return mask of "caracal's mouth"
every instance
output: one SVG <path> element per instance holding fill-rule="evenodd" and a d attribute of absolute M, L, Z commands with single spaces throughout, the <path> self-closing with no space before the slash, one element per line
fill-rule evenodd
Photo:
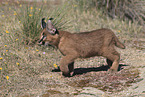
<path fill-rule="evenodd" d="M 40 40 L 39 39 L 38 44 L 44 45 L 45 44 L 44 40 L 46 39 L 46 36 L 42 36 Z"/>

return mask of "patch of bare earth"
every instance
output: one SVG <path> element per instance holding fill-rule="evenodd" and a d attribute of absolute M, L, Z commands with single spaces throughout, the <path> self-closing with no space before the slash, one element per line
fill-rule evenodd
<path fill-rule="evenodd" d="M 110 74 L 106 71 L 94 72 L 87 73 L 82 75 L 77 75 L 72 78 L 69 79 L 68 85 L 76 87 L 94 87 L 99 89 L 103 91 L 112 92 L 117 92 L 122 90 L 126 87 L 131 86 L 131 84 L 137 82 L 141 80 L 139 77 L 139 71 L 137 70 L 123 69 L 125 70 L 122 70 L 116 73 Z"/>
<path fill-rule="evenodd" d="M 68 78 L 61 77 L 56 76 L 52 78 L 55 82 L 50 81 L 48 85 L 47 83 L 48 88 L 50 88 L 50 89 L 46 91 L 47 92 L 40 96 L 43 97 L 47 97 L 51 96 L 55 97 L 59 97 L 59 95 L 67 96 L 80 95 L 83 90 L 84 87 L 92 87 L 98 89 L 107 93 L 110 93 L 117 92 L 121 91 L 127 87 L 131 86 L 132 84 L 138 82 L 142 80 L 143 79 L 139 77 L 139 71 L 136 69 L 130 69 L 130 66 L 122 65 L 122 70 L 116 73 L 108 73 L 105 69 L 108 67 L 104 66 L 99 67 L 85 68 L 76 68 L 75 70 L 76 74 L 72 77 Z M 104 71 L 98 71 L 99 69 L 97 68 L 105 68 Z M 56 72 L 60 75 L 61 73 Z M 54 71 L 54 75 L 56 74 Z"/>

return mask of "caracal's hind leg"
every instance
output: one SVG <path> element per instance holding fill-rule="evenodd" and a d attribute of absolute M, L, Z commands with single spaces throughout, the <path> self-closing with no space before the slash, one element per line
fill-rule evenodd
<path fill-rule="evenodd" d="M 107 60 L 106 60 L 108 65 L 110 66 L 109 72 L 110 70 L 112 72 L 113 71 L 117 72 L 115 71 L 118 71 L 119 64 L 120 58 L 120 54 L 116 51 L 114 50 L 116 49 L 112 49 L 110 50 L 109 48 L 109 50 L 105 52 L 103 56 L 107 58 Z"/>
<path fill-rule="evenodd" d="M 113 51 L 110 55 L 112 56 L 108 56 L 108 59 L 112 61 L 112 65 L 109 70 L 109 71 L 113 71 L 117 72 L 118 70 L 120 58 L 120 54 L 116 51 Z"/>

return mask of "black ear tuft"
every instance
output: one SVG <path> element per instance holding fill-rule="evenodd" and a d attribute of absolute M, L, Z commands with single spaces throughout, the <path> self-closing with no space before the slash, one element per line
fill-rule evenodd
<path fill-rule="evenodd" d="M 49 20 L 53 20 L 55 18 L 49 18 Z"/>
<path fill-rule="evenodd" d="M 44 19 L 46 18 L 42 18 L 42 21 L 46 20 Z"/>
<path fill-rule="evenodd" d="M 55 34 L 59 34 L 59 32 L 56 28 Z"/>
<path fill-rule="evenodd" d="M 42 18 L 41 23 L 41 27 L 42 29 L 46 28 L 46 25 L 45 18 Z"/>

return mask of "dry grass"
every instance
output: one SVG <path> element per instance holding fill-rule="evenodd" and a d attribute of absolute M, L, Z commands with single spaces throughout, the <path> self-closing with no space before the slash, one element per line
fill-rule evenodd
<path fill-rule="evenodd" d="M 145 25 L 144 19 L 145 21 L 145 17 L 144 13 L 145 14 L 144 10 L 145 4 L 144 0 L 132 0 L 134 1 L 128 0 L 89 0 L 91 1 L 85 0 L 76 0 L 72 1 L 69 2 L 73 2 L 75 4 L 79 5 L 80 10 L 90 10 L 94 8 L 99 9 L 100 9 L 107 15 L 113 18 L 126 19 L 131 20 L 133 22 L 137 22 L 142 25 Z"/>
<path fill-rule="evenodd" d="M 61 77 L 61 73 L 57 73 L 53 72 L 52 74 L 51 70 L 55 67 L 53 67 L 53 64 L 59 64 L 59 61 L 61 56 L 60 52 L 50 47 L 47 48 L 42 46 L 34 45 L 27 45 L 23 44 L 23 35 L 20 34 L 21 28 L 21 24 L 14 14 L 15 8 L 15 6 L 6 1 L 2 1 L 4 2 L 0 4 L 1 8 L 0 19 L 0 27 L 1 25 L 0 34 L 0 91 L 0 96 L 4 97 L 5 96 L 11 97 L 12 96 L 20 96 L 24 95 L 33 96 L 40 95 L 50 88 L 50 89 L 54 88 L 61 89 L 65 89 L 65 92 L 60 92 L 65 94 L 69 93 L 69 89 L 75 92 L 74 88 L 71 87 L 67 84 L 66 83 L 67 79 Z M 77 32 L 98 29 L 104 27 L 112 29 L 122 42 L 124 42 L 130 49 L 133 45 L 135 40 L 136 42 L 137 40 L 136 44 L 138 44 L 137 42 L 141 40 L 144 36 L 143 27 L 135 23 L 128 22 L 115 19 L 111 19 L 102 14 L 102 12 L 98 10 L 93 10 L 85 12 L 81 12 L 76 8 L 78 7 L 74 6 L 75 10 L 71 10 L 64 19 L 72 21 L 71 24 L 73 27 L 66 29 L 72 33 Z M 104 59 L 100 58 L 96 59 L 92 58 L 85 61 L 81 60 L 77 60 L 78 65 L 79 63 L 83 68 L 83 65 L 88 66 L 89 63 L 90 65 L 91 66 L 100 65 L 104 64 Z M 128 63 L 124 61 L 128 61 L 128 60 L 124 57 L 128 55 L 124 53 L 123 52 L 122 57 L 121 62 L 126 63 Z M 144 47 L 142 43 L 141 45 L 137 45 L 143 49 L 140 51 L 144 51 Z M 20 6 L 20 2 L 14 2 L 19 6 Z M 46 11 L 50 9 L 46 7 Z M 47 17 L 46 12 L 44 16 Z M 42 15 L 39 19 L 41 20 Z M 57 7 L 57 5 L 52 7 Z M 93 60 L 91 63 L 89 61 Z M 62 86 L 63 83 L 65 87 Z M 126 60 L 122 61 L 124 59 Z"/>

